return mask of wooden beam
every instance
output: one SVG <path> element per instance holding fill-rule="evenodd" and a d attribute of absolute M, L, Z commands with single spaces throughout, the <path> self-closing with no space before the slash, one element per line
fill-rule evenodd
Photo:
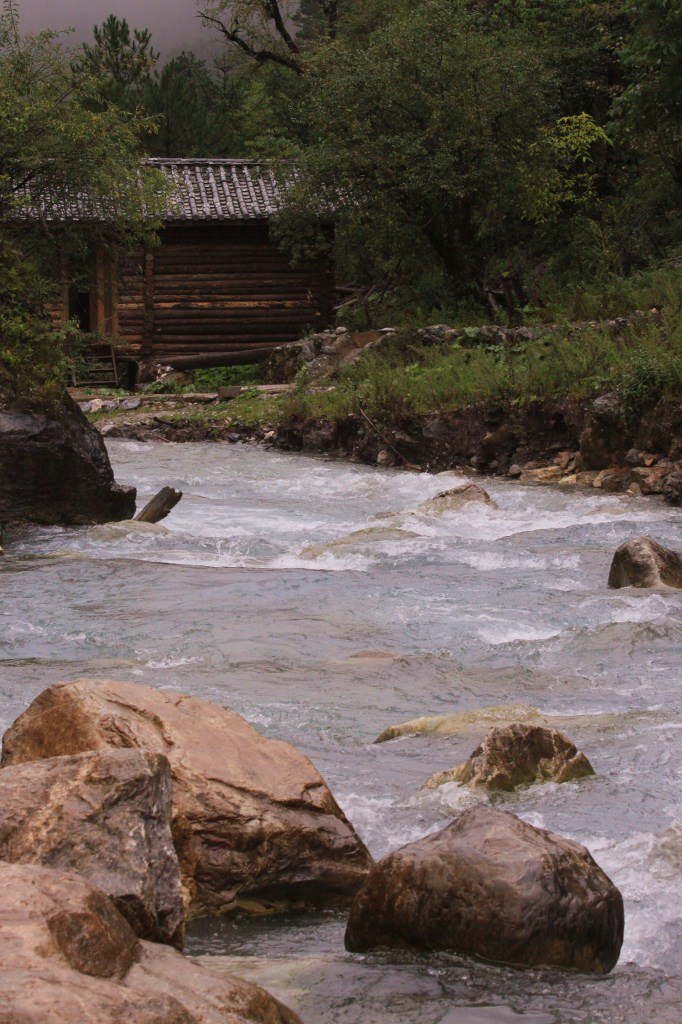
<path fill-rule="evenodd" d="M 142 350 L 141 354 L 143 359 L 149 362 L 153 357 L 154 343 L 153 339 L 154 325 L 154 256 L 152 252 L 146 251 L 144 257 L 144 284 L 143 288 L 144 304 L 143 335 Z"/>
<path fill-rule="evenodd" d="M 91 328 L 102 333 L 107 333 L 105 294 L 106 290 L 106 278 L 104 260 L 104 252 L 101 245 L 97 247 L 96 258 L 95 295 L 95 321 L 93 325 L 91 322 Z"/>
<path fill-rule="evenodd" d="M 183 492 L 177 490 L 169 486 L 165 486 L 155 495 L 135 517 L 135 521 L 150 523 L 156 523 L 165 518 L 180 500 Z"/>
<path fill-rule="evenodd" d="M 261 362 L 269 356 L 275 346 L 265 348 L 244 349 L 236 352 L 214 353 L 206 353 L 200 352 L 190 355 L 184 355 L 178 356 L 161 354 L 161 361 L 177 369 L 185 370 L 247 364 Z"/>

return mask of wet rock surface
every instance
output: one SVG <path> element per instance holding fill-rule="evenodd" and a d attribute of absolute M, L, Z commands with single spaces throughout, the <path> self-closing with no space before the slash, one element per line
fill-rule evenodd
<path fill-rule="evenodd" d="M 608 587 L 616 589 L 624 587 L 649 588 L 682 588 L 682 555 L 664 547 L 648 537 L 636 537 L 622 544 L 615 552 L 608 577 Z"/>
<path fill-rule="evenodd" d="M 427 501 L 422 503 L 418 507 L 419 512 L 435 515 L 439 515 L 448 512 L 457 511 L 470 502 L 481 502 L 496 507 L 486 490 L 474 482 L 469 482 L 460 486 L 443 491 Z"/>
<path fill-rule="evenodd" d="M 171 783 L 168 761 L 163 755 L 134 750 L 103 750 L 97 752 L 51 758 L 5 768 L 0 771 L 0 860 L 76 871 L 110 898 L 138 936 L 160 942 L 182 943 L 184 910 L 178 863 L 170 831 Z"/>
<path fill-rule="evenodd" d="M 554 966 L 600 975 L 615 967 L 622 945 L 624 921 L 622 895 L 580 844 L 522 822 L 513 815 L 480 805 L 464 812 L 442 831 L 400 849 L 376 864 L 351 907 L 345 940 L 347 950 L 361 952 L 381 947 L 426 950 L 443 950 L 521 966 Z"/>
<path fill-rule="evenodd" d="M 193 914 L 277 910 L 348 903 L 361 885 L 372 862 L 371 857 L 338 806 L 326 784 L 309 760 L 286 742 L 265 739 L 235 712 L 197 698 L 122 682 L 81 680 L 50 687 L 42 693 L 6 732 L 3 741 L 3 765 L 111 747 L 134 747 L 168 756 L 173 780 L 172 830 L 188 901 Z"/>
<path fill-rule="evenodd" d="M 135 489 L 116 484 L 103 441 L 99 433 L 89 422 L 72 399 L 65 393 L 59 409 L 53 414 L 25 411 L 5 393 L 0 390 L 0 522 L 30 522 L 42 524 L 72 525 L 96 523 L 132 518 L 135 511 Z"/>
<path fill-rule="evenodd" d="M 225 974 L 216 975 L 168 947 L 139 941 L 124 918 L 104 895 L 76 874 L 30 865 L 0 864 L 0 1024 L 149 1024 L 300 1024 L 299 1018 L 262 989 Z"/>
<path fill-rule="evenodd" d="M 447 782 L 455 782 L 492 791 L 511 791 L 518 787 L 550 781 L 561 783 L 594 775 L 594 770 L 586 757 L 569 739 L 556 729 L 525 723 L 513 723 L 504 727 L 493 727 L 466 761 L 457 767 L 431 776 L 422 788 L 435 788 Z"/>

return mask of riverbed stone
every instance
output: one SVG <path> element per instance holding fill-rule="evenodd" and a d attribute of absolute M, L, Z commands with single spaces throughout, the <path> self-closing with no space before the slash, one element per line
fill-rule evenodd
<path fill-rule="evenodd" d="M 0 522 L 29 522 L 47 525 L 80 525 L 132 518 L 135 512 L 135 488 L 117 485 L 102 438 L 66 391 L 57 409 L 50 411 L 28 410 L 0 387 Z"/>
<path fill-rule="evenodd" d="M 8 730 L 3 738 L 3 765 L 110 747 L 135 747 L 165 755 L 170 763 L 173 785 L 172 831 L 191 914 L 271 911 L 347 904 L 365 879 L 372 859 L 309 759 L 285 742 L 265 738 L 234 711 L 195 697 L 117 681 L 79 680 L 52 686 L 40 694 Z"/>
<path fill-rule="evenodd" d="M 525 967 L 559 967 L 603 975 L 615 966 L 622 946 L 624 920 L 622 895 L 581 844 L 533 826 L 508 813 L 479 804 L 463 812 L 443 830 L 399 849 L 376 864 L 351 907 L 345 938 L 346 949 L 359 953 L 382 947 L 431 951 L 442 950 Z"/>
<path fill-rule="evenodd" d="M 440 515 L 448 512 L 457 511 L 470 502 L 479 502 L 490 505 L 493 509 L 497 507 L 485 489 L 476 483 L 470 481 L 457 487 L 443 491 L 417 506 L 417 511 L 433 515 Z"/>
<path fill-rule="evenodd" d="M 105 749 L 95 752 L 49 758 L 8 767 L 0 770 L 0 859 L 16 863 L 35 864 L 76 871 L 111 898 L 138 936 L 160 942 L 182 945 L 184 909 L 178 862 L 170 829 L 171 783 L 169 763 L 164 755 L 132 749 Z"/>
<path fill-rule="evenodd" d="M 648 588 L 682 588 L 682 556 L 678 553 L 662 546 L 652 539 L 643 536 L 630 539 L 619 547 L 614 554 L 608 578 L 608 587 L 616 589 L 625 587 Z"/>
<path fill-rule="evenodd" d="M 542 724 L 548 720 L 534 706 L 514 703 L 498 705 L 464 711 L 459 711 L 437 716 L 422 716 L 405 722 L 393 724 L 384 729 L 373 742 L 377 744 L 408 736 L 441 735 L 461 734 L 488 724 L 502 725 L 517 721 L 521 721 Z"/>
<path fill-rule="evenodd" d="M 561 783 L 580 779 L 594 774 L 594 770 L 585 755 L 563 734 L 556 729 L 534 724 L 516 722 L 505 726 L 491 728 L 481 743 L 464 763 L 455 768 L 434 774 L 424 783 L 422 788 L 432 789 L 449 782 L 455 782 L 490 791 L 511 791 L 518 787 L 550 781 Z"/>
<path fill-rule="evenodd" d="M 563 471 L 558 465 L 553 465 L 536 468 L 525 468 L 520 478 L 522 484 L 551 484 L 556 483 L 564 476 Z"/>
<path fill-rule="evenodd" d="M 679 507 L 682 503 L 682 465 L 678 464 L 672 468 L 664 477 L 661 484 L 661 492 L 666 502 L 671 505 Z"/>
<path fill-rule="evenodd" d="M 301 1024 L 300 1019 L 261 988 L 223 974 L 211 972 L 166 946 L 139 940 L 110 900 L 77 874 L 37 866 L 0 863 L 0 1024 L 171 1024 Z"/>

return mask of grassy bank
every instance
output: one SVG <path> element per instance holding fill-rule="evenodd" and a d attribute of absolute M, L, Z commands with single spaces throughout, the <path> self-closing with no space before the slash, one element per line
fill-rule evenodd
<path fill-rule="evenodd" d="M 674 397 L 682 392 L 682 273 L 676 282 L 669 281 L 657 315 L 645 315 L 622 330 L 595 329 L 576 332 L 568 326 L 555 334 L 512 344 L 479 343 L 475 327 L 456 341 L 427 344 L 415 328 L 404 328 L 378 350 L 368 352 L 360 361 L 342 371 L 333 390 L 323 394 L 308 395 L 305 370 L 300 374 L 295 392 L 273 401 L 244 397 L 231 404 L 230 415 L 252 424 L 266 421 L 278 425 L 319 417 L 338 418 L 362 410 L 385 421 L 437 411 L 453 411 L 474 403 L 502 401 L 521 404 L 547 398 L 561 397 L 578 399 L 609 392 L 617 395 L 625 419 L 635 419 L 643 408 L 662 397 Z"/>

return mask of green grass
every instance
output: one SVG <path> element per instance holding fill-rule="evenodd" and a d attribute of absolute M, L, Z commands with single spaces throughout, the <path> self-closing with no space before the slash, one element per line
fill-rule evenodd
<path fill-rule="evenodd" d="M 676 296 L 669 295 L 659 323 L 648 317 L 616 336 L 602 330 L 561 333 L 515 346 L 493 345 L 470 347 L 458 343 L 424 347 L 415 331 L 403 330 L 389 349 L 371 353 L 343 373 L 333 393 L 309 396 L 299 389 L 279 400 L 276 417 L 279 423 L 321 416 L 339 417 L 363 408 L 370 414 L 390 420 L 439 410 L 452 411 L 477 402 L 510 401 L 520 404 L 549 397 L 581 398 L 607 392 L 617 392 L 625 420 L 631 419 L 660 396 L 682 394 L 682 289 Z"/>

